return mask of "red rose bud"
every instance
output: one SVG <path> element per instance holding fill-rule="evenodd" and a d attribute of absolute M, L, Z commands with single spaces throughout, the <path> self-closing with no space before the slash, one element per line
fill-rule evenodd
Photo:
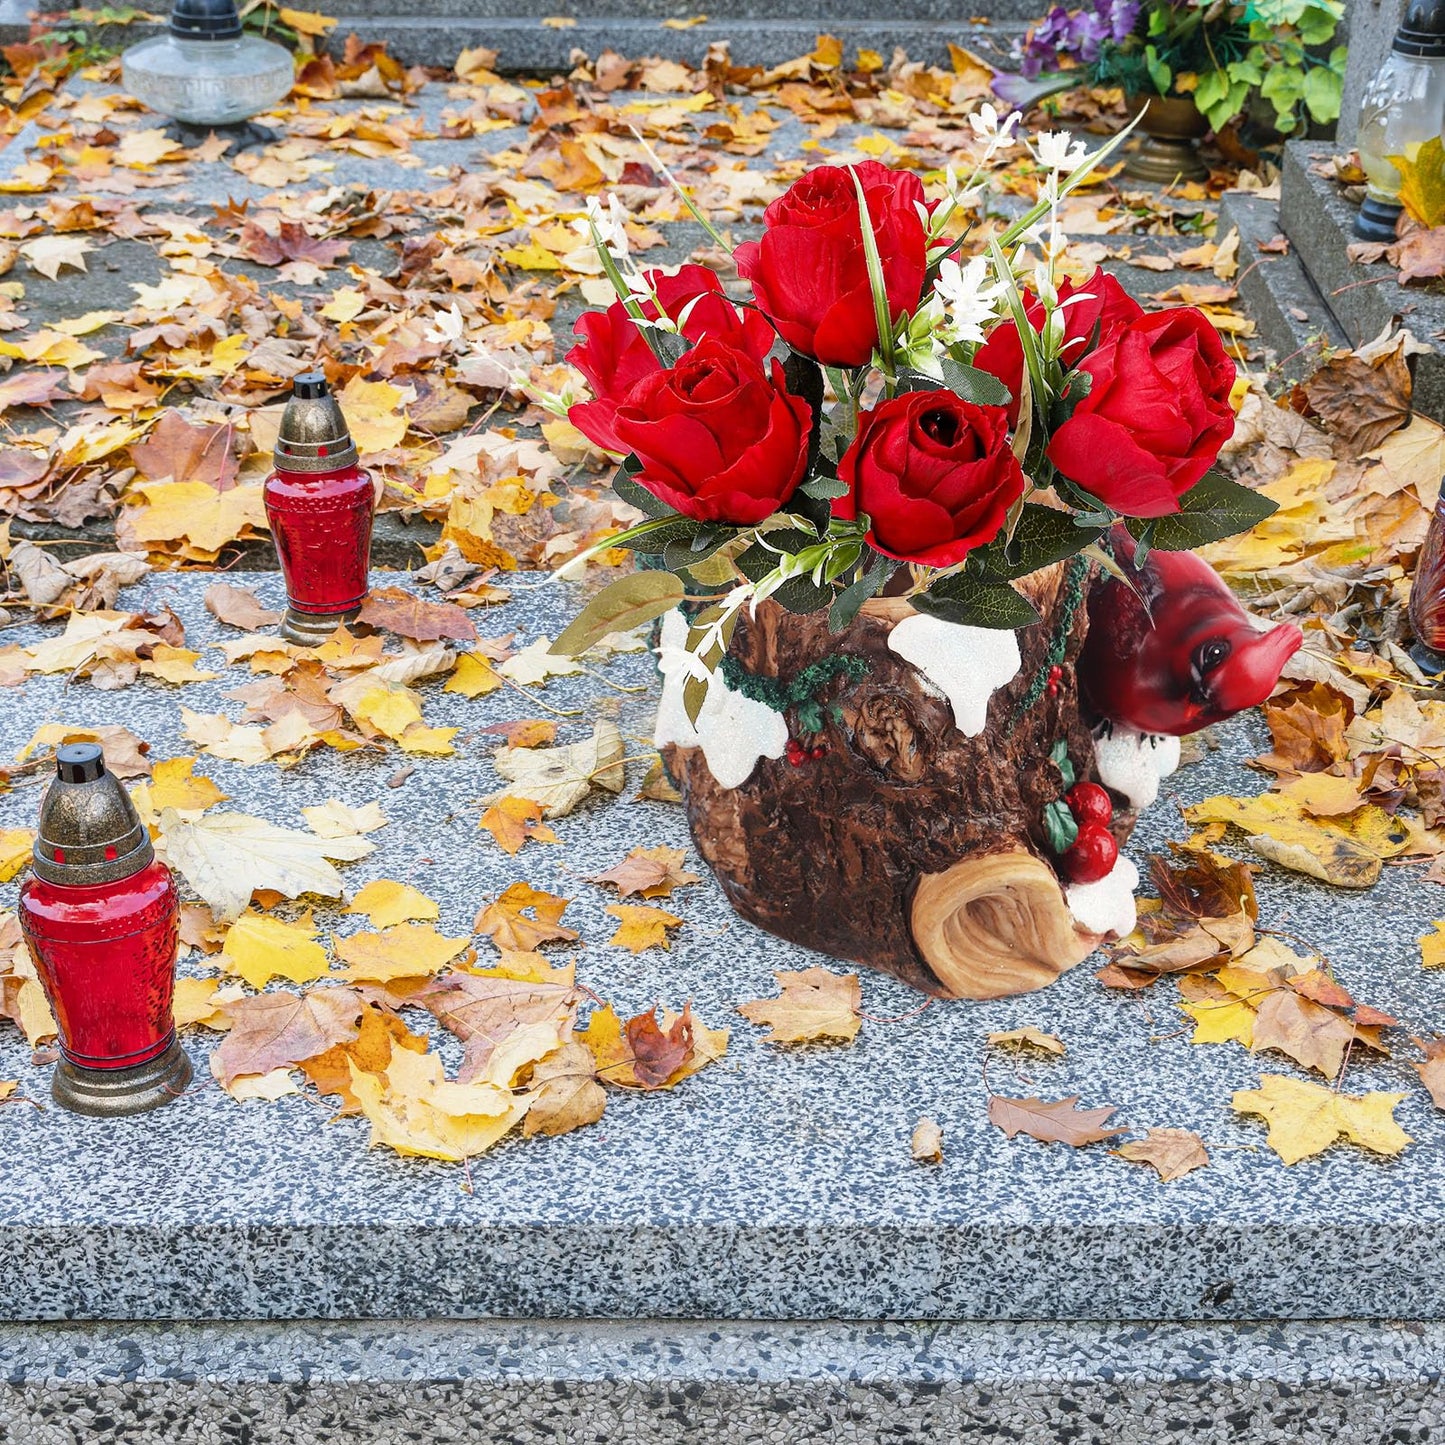
<path fill-rule="evenodd" d="M 1089 627 L 1076 669 L 1082 693 L 1094 713 L 1144 733 L 1186 735 L 1261 703 L 1270 695 L 1286 662 L 1302 644 L 1302 632 L 1291 623 L 1260 633 L 1229 589 L 1208 564 L 1190 552 L 1152 550 L 1143 566 L 1135 567 L 1136 544 L 1122 524 L 1115 524 L 1110 539 L 1114 556 L 1127 581 L 1104 574 L 1095 581 L 1088 596 Z"/>
<path fill-rule="evenodd" d="M 833 502 L 833 515 L 849 521 L 864 513 L 870 518 L 869 544 L 890 557 L 936 567 L 949 567 L 962 560 L 973 548 L 991 541 L 1002 529 L 1008 509 L 1022 494 L 1026 480 L 1009 444 L 1007 417 L 1004 408 L 974 405 L 945 390 L 906 393 L 860 414 L 858 433 L 839 466 L 840 479 L 850 486 L 849 494 Z"/>
<path fill-rule="evenodd" d="M 1098 784 L 1085 781 L 1074 784 L 1065 795 L 1070 810 L 1081 827 L 1090 823 L 1106 826 L 1112 821 L 1113 813 L 1112 802 L 1106 790 Z"/>
<path fill-rule="evenodd" d="M 1129 323 L 1145 313 L 1113 277 L 1098 270 L 1080 286 L 1065 278 L 1057 290 L 1064 321 L 1064 337 L 1060 351 L 1060 359 L 1066 371 L 1075 368 L 1089 351 L 1112 340 Z M 1010 425 L 1017 426 L 1025 358 L 1016 323 L 1009 319 L 993 329 L 975 355 L 973 364 L 994 376 L 1008 388 L 1013 399 L 1008 406 Z M 1042 330 L 1047 316 L 1043 302 L 1026 290 L 1023 297 L 1026 318 L 1037 333 Z"/>
<path fill-rule="evenodd" d="M 868 161 L 851 168 L 824 166 L 807 172 L 765 210 L 762 240 L 744 243 L 734 251 L 739 273 L 752 282 L 756 303 L 792 348 L 827 365 L 856 367 L 868 364 L 879 339 L 853 171 L 861 181 L 879 256 L 891 316 L 913 312 L 919 304 L 927 265 L 927 236 L 919 207 L 925 203 L 922 185 L 915 175 Z"/>
<path fill-rule="evenodd" d="M 1236 372 L 1213 326 L 1197 308 L 1176 308 L 1130 321 L 1112 340 L 1086 356 L 1079 367 L 1092 378 L 1091 388 L 1053 438 L 1046 454 L 1063 475 L 1121 515 L 1150 518 L 1179 511 L 1178 498 L 1204 476 L 1233 432 L 1234 416 L 1229 400 Z"/>
<path fill-rule="evenodd" d="M 617 408 L 638 381 L 663 369 L 641 329 L 620 300 L 603 311 L 585 312 L 573 327 L 582 339 L 564 358 L 582 372 L 594 394 L 595 400 L 570 407 L 568 420 L 591 441 L 610 452 L 627 452 L 614 428 Z M 702 265 L 685 265 L 672 277 L 656 269 L 644 273 L 665 315 L 676 323 L 681 316 L 681 335 L 694 342 L 710 335 L 763 361 L 772 347 L 776 336 L 767 320 L 755 311 L 737 308 L 726 297 L 719 277 Z M 648 300 L 640 305 L 645 317 L 657 319 L 659 305 Z"/>
<path fill-rule="evenodd" d="M 773 360 L 771 380 L 757 359 L 713 338 L 704 338 L 673 367 L 643 377 L 616 411 L 615 423 L 622 450 L 636 452 L 642 470 L 632 478 L 685 517 L 734 525 L 754 525 L 780 509 L 796 489 L 806 468 L 811 412 L 807 402 L 786 392 L 781 363 Z"/>
<path fill-rule="evenodd" d="M 1111 872 L 1118 857 L 1118 845 L 1110 832 L 1102 824 L 1090 823 L 1080 827 L 1076 841 L 1063 856 L 1063 866 L 1070 879 L 1076 883 L 1087 883 L 1102 880 Z"/>

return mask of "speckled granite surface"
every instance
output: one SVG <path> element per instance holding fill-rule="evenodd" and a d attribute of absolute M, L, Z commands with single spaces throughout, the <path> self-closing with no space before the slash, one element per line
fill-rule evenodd
<path fill-rule="evenodd" d="M 610 895 L 580 880 L 639 843 L 686 842 L 682 811 L 659 803 L 595 803 L 555 825 L 563 843 L 507 859 L 477 827 L 477 798 L 497 785 L 478 726 L 536 711 L 512 690 L 470 702 L 425 688 L 427 721 L 466 728 L 457 759 L 425 761 L 398 790 L 385 787 L 400 760 L 318 754 L 290 772 L 203 760 L 235 806 L 299 827 L 302 805 L 379 800 L 391 819 L 374 856 L 346 870 L 352 887 L 379 876 L 406 879 L 441 900 L 443 928 L 466 930 L 479 903 L 519 877 L 573 897 L 580 977 L 626 1012 L 690 999 L 706 1022 L 735 1028 L 728 1059 L 664 1098 L 612 1097 L 603 1123 L 562 1139 L 509 1142 L 462 1170 L 366 1149 L 366 1127 L 300 1098 L 241 1106 L 207 1082 L 156 1116 L 103 1123 L 13 1104 L 0 1111 L 0 1318 L 292 1318 L 532 1316 L 791 1319 L 1248 1318 L 1444 1318 L 1445 1124 L 1403 1064 L 1351 1066 L 1352 1086 L 1411 1090 L 1397 1117 L 1418 1142 L 1394 1163 L 1346 1147 L 1288 1170 L 1262 1146 L 1263 1128 L 1231 1114 L 1229 1094 L 1283 1064 L 1230 1047 L 1192 1049 L 1167 995 L 1108 995 L 1085 965 L 1041 995 L 995 1003 L 936 1006 L 896 1023 L 868 1021 L 852 1047 L 778 1054 L 732 1008 L 772 990 L 771 971 L 818 961 L 737 921 L 710 880 L 677 897 L 686 921 L 671 952 L 633 956 L 607 946 Z M 1445 979 L 1421 972 L 1415 940 L 1445 896 L 1401 867 L 1369 894 L 1344 895 L 1271 870 L 1260 882 L 1264 917 L 1326 951 L 1348 988 L 1418 1028 L 1445 1028 Z M 1064 1061 L 989 1069 L 995 1090 L 1114 1103 L 1128 1124 L 1197 1128 L 1213 1149 L 1213 1165 L 1171 1186 L 1097 1148 L 1077 1152 L 1006 1139 L 985 1121 L 984 1035 L 1026 1023 L 1058 1032 L 1070 1046 Z M 220 693 L 247 678 L 240 670 L 177 694 L 146 682 L 116 693 L 47 678 L 0 694 L 0 750 L 9 757 L 44 720 L 127 723 L 163 757 L 184 752 L 177 706 L 240 714 Z M 1171 780 L 1176 800 L 1263 785 L 1236 765 L 1259 744 L 1243 723 L 1225 731 L 1223 750 Z M 219 630 L 199 604 L 208 577 L 168 575 L 126 595 L 125 605 L 172 604 L 199 646 Z M 618 706 L 626 734 L 648 734 L 647 700 L 584 677 L 553 683 L 543 695 L 555 706 Z M 506 610 L 477 614 L 484 633 L 555 631 L 570 597 L 554 589 L 524 592 Z M 10 1026 L 0 1032 L 0 1073 L 43 1100 L 49 1079 Z M 864 1009 L 882 1019 L 910 1012 L 919 1000 L 889 979 L 864 975 Z M 946 1162 L 932 1169 L 909 1162 L 908 1135 L 923 1113 L 944 1125 Z M 39 789 L 26 785 L 0 796 L 0 827 L 32 824 Z M 1183 828 L 1167 798 L 1140 829 L 1136 857 Z M 615 683 L 652 685 L 648 659 L 633 656 L 605 669 Z M 209 1080 L 202 1035 L 192 1037 L 198 1078 Z M 277 577 L 248 577 L 274 601 Z"/>
<path fill-rule="evenodd" d="M 0 1331 L 0 1439 L 26 1445 L 115 1445 L 183 1439 L 213 1445 L 386 1445 L 488 1442 L 492 1445 L 727 1445 L 999 1440 L 1045 1445 L 1108 1440 L 1118 1445 L 1271 1441 L 1302 1445 L 1381 1445 L 1437 1439 L 1445 1417 L 1438 1395 L 1445 1343 L 1441 1328 L 1360 1324 L 1205 1327 L 1107 1325 L 770 1325 L 744 1321 L 729 1325 L 509 1324 L 122 1327 L 102 1338 L 83 1326 Z"/>

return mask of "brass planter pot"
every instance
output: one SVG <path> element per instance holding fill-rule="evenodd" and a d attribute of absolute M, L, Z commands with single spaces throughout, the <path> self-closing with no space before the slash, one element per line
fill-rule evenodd
<path fill-rule="evenodd" d="M 1133 98 L 1133 114 L 1142 116 L 1138 128 L 1144 138 L 1125 166 L 1125 173 L 1133 178 L 1158 184 L 1206 179 L 1210 171 L 1199 155 L 1198 142 L 1209 130 L 1208 122 L 1191 97 L 1187 96 Z"/>

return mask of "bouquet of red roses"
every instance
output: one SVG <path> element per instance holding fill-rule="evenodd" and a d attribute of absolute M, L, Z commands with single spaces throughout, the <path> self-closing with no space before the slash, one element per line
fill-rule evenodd
<path fill-rule="evenodd" d="M 1016 629 L 1038 619 L 1012 583 L 1041 567 L 1090 550 L 1107 566 L 1108 531 L 1122 518 L 1141 550 L 1191 548 L 1255 524 L 1272 504 L 1210 470 L 1233 428 L 1234 367 L 1208 318 L 1192 307 L 1147 313 L 1102 271 L 1079 283 L 1064 278 L 1060 202 L 1118 142 L 1090 154 L 1066 135 L 1041 135 L 1031 149 L 1041 179 L 1039 202 L 971 257 L 967 221 L 986 195 L 983 167 L 1017 122 L 986 109 L 974 120 L 985 153 L 967 182 L 950 170 L 943 195 L 931 200 L 917 176 L 875 162 L 811 169 L 766 209 L 763 235 L 733 252 L 753 298 L 734 303 L 713 271 L 689 264 L 672 274 L 631 265 L 622 208 L 593 206 L 586 221 L 619 301 L 580 319 L 570 360 L 588 381 L 595 399 L 570 405 L 570 421 L 596 445 L 623 458 L 613 485 L 647 519 L 603 543 L 647 555 L 650 566 L 605 588 L 553 647 L 577 653 L 607 632 L 655 618 L 689 596 L 708 599 L 691 615 L 688 711 L 694 716 L 740 611 L 770 597 L 794 612 L 824 609 L 839 630 L 876 594 L 904 595 L 917 611 L 971 626 Z"/>

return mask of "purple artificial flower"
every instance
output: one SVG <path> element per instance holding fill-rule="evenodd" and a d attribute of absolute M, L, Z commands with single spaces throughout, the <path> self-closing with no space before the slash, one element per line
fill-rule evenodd
<path fill-rule="evenodd" d="M 1056 71 L 1065 57 L 1087 65 L 1098 59 L 1106 43 L 1120 43 L 1132 33 L 1139 17 L 1142 0 L 1094 0 L 1093 8 L 1070 11 L 1055 5 L 1037 26 L 1031 28 L 1019 50 L 1022 74 L 1030 80 L 1045 70 Z"/>

